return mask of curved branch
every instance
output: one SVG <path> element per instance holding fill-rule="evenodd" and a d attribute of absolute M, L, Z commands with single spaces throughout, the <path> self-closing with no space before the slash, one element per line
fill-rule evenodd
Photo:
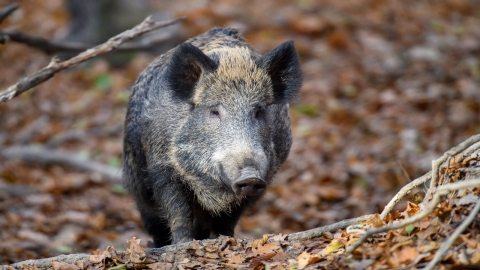
<path fill-rule="evenodd" d="M 41 50 L 48 54 L 58 53 L 63 52 L 76 52 L 78 53 L 87 50 L 93 46 L 77 43 L 57 41 L 50 41 L 42 37 L 34 36 L 29 35 L 17 30 L 0 30 L 0 43 L 4 43 L 5 41 L 9 41 L 24 44 L 33 48 L 36 48 Z M 168 38 L 159 38 L 157 39 L 148 41 L 148 42 L 137 44 L 123 45 L 114 50 L 120 52 L 130 52 L 135 51 L 152 49 L 154 46 L 166 41 Z"/>
<path fill-rule="evenodd" d="M 463 189 L 476 187 L 480 186 L 480 179 L 473 179 L 471 180 L 453 183 L 437 187 L 434 197 L 429 205 L 422 211 L 416 215 L 397 223 L 382 227 L 373 229 L 369 229 L 361 238 L 350 246 L 346 247 L 346 251 L 350 253 L 354 251 L 358 247 L 362 244 L 370 237 L 376 234 L 385 232 L 401 228 L 409 224 L 419 221 L 425 217 L 433 211 L 441 201 L 441 197 L 447 194 L 451 191 L 454 191 Z"/>
<path fill-rule="evenodd" d="M 18 82 L 0 93 L 0 102 L 6 102 L 37 85 L 53 77 L 55 73 L 71 67 L 102 54 L 109 52 L 117 48 L 122 44 L 145 33 L 180 22 L 185 18 L 159 22 L 151 20 L 151 16 L 149 16 L 140 24 L 131 29 L 111 38 L 106 42 L 83 52 L 73 58 L 62 62 L 58 62 L 54 59 L 48 66 L 35 73 L 23 78 Z"/>

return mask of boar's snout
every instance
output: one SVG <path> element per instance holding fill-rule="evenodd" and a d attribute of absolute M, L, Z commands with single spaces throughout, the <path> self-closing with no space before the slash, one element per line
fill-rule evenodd
<path fill-rule="evenodd" d="M 256 170 L 252 169 L 243 169 L 241 175 L 239 178 L 233 182 L 232 187 L 233 190 L 237 196 L 255 197 L 263 194 L 267 187 L 266 182 L 260 178 L 259 174 Z"/>

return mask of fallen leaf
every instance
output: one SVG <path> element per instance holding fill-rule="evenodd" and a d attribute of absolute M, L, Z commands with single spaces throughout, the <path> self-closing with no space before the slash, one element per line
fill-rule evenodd
<path fill-rule="evenodd" d="M 258 255 L 266 254 L 274 252 L 277 250 L 281 249 L 280 245 L 278 243 L 274 242 L 270 243 L 269 243 L 256 247 L 258 248 L 252 248 L 252 250 L 255 256 Z"/>
<path fill-rule="evenodd" d="M 141 239 L 136 239 L 136 237 L 132 237 L 131 239 L 127 240 L 127 241 L 130 245 L 126 252 L 129 256 L 130 260 L 135 263 L 140 263 L 144 261 L 146 256 L 146 254 L 144 250 L 140 245 Z"/>
<path fill-rule="evenodd" d="M 298 269 L 304 269 L 305 267 L 318 261 L 321 260 L 321 256 L 320 256 L 316 254 L 310 254 L 307 252 L 302 252 L 304 253 L 300 254 L 297 260 L 298 262 Z"/>
<path fill-rule="evenodd" d="M 335 239 L 329 244 L 327 246 L 323 251 L 323 256 L 326 256 L 338 250 L 343 247 L 343 245 L 340 240 Z"/>
<path fill-rule="evenodd" d="M 267 260 L 268 260 L 276 255 L 276 253 L 272 252 L 270 253 L 263 254 L 261 255 L 256 256 L 258 257 L 253 258 L 249 265 L 250 268 L 256 268 L 264 264 L 263 262 Z"/>
<path fill-rule="evenodd" d="M 384 222 L 383 221 L 380 217 L 378 213 L 376 213 L 369 221 L 368 219 L 368 223 L 371 224 L 371 227 L 376 228 L 382 227 L 384 226 Z"/>

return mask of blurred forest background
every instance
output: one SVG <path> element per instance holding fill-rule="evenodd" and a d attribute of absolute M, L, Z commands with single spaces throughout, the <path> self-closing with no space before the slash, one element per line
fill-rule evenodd
<path fill-rule="evenodd" d="M 53 151 L 62 150 L 117 168 L 119 177 L 122 149 L 122 129 L 130 88 L 141 70 L 160 53 L 191 37 L 217 26 L 238 27 L 250 43 L 263 54 L 286 40 L 293 39 L 300 55 L 304 73 L 304 83 L 300 100 L 291 106 L 294 143 L 288 160 L 264 198 L 241 219 L 237 231 L 239 237 L 257 237 L 267 233 L 290 233 L 329 224 L 343 219 L 378 212 L 402 186 L 430 170 L 432 161 L 448 149 L 480 131 L 480 0 L 385 1 L 381 0 L 330 1 L 324 0 L 211 0 L 172 0 L 142 1 L 123 12 L 113 8 L 89 10 L 90 17 L 81 22 L 72 4 L 69 12 L 63 0 L 35 1 L 0 0 L 0 9 L 16 1 L 21 7 L 0 25 L 0 29 L 14 29 L 55 41 L 64 40 L 94 45 L 115 34 L 140 22 L 147 14 L 156 13 L 159 18 L 188 17 L 183 23 L 159 31 L 167 40 L 150 52 L 113 53 L 62 73 L 7 103 L 0 104 L 0 264 L 66 253 L 86 252 L 112 245 L 118 250 L 128 247 L 125 240 L 135 235 L 145 245 L 149 238 L 142 230 L 142 223 L 132 200 L 125 192 L 120 183 L 105 179 L 96 174 L 58 165 L 41 166 L 2 156 L 1 151 L 14 146 L 44 146 Z M 52 57 L 37 49 L 11 42 L 0 45 L 0 89 L 5 89 L 23 77 L 45 67 Z"/>

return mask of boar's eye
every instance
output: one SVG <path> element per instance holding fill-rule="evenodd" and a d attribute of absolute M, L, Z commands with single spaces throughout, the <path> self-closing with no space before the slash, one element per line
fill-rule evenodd
<path fill-rule="evenodd" d="M 219 110 L 215 109 L 213 109 L 210 111 L 210 115 L 213 117 L 217 117 L 220 118 L 220 114 Z"/>
<path fill-rule="evenodd" d="M 256 119 L 258 119 L 264 116 L 265 111 L 264 110 L 262 107 L 257 107 L 256 109 L 255 107 L 254 114 Z"/>

